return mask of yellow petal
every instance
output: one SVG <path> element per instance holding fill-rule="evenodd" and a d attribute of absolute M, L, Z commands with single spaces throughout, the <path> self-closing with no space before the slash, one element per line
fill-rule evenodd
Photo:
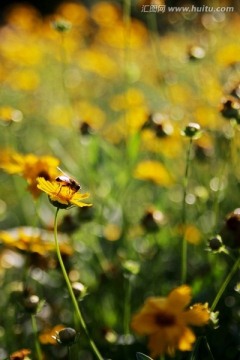
<path fill-rule="evenodd" d="M 172 291 L 168 296 L 167 300 L 168 304 L 168 307 L 172 309 L 174 312 L 174 313 L 182 311 L 190 302 L 191 300 L 191 291 L 190 287 L 186 285 L 182 285 L 173 290 Z"/>
<path fill-rule="evenodd" d="M 208 323 L 208 322 L 210 318 L 210 310 L 209 312 L 208 304 L 195 304 L 188 310 L 184 313 L 184 319 L 187 324 L 195 326 L 202 326 Z"/>
<path fill-rule="evenodd" d="M 178 347 L 179 350 L 184 351 L 188 351 L 192 349 L 192 345 L 195 341 L 196 338 L 194 334 L 190 329 L 186 327 L 183 331 L 179 340 Z"/>

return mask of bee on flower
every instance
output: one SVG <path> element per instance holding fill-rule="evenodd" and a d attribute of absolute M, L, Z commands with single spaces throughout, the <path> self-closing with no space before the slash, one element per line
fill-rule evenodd
<path fill-rule="evenodd" d="M 91 206 L 93 204 L 86 203 L 82 201 L 89 197 L 89 193 L 84 193 L 82 194 L 78 192 L 81 187 L 79 183 L 74 179 L 68 176 L 68 175 L 64 173 L 56 177 L 54 181 L 49 181 L 42 177 L 37 178 L 37 183 L 38 183 L 37 187 L 48 195 L 50 203 L 56 207 L 60 209 L 65 209 L 69 208 L 73 206 L 83 207 L 87 206 Z M 58 168 L 60 171 L 62 170 Z"/>

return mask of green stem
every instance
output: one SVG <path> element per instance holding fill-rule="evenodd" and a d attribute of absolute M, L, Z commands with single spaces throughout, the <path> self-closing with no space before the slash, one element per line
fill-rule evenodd
<path fill-rule="evenodd" d="M 35 315 L 31 315 L 32 328 L 33 330 L 34 336 L 34 340 L 36 352 L 37 358 L 38 360 L 42 360 L 43 359 L 41 350 L 38 338 L 38 334 L 36 333 L 38 333 L 36 320 Z"/>
<path fill-rule="evenodd" d="M 192 145 L 192 138 L 190 138 L 189 145 L 187 152 L 186 164 L 184 180 L 183 185 L 183 190 L 182 211 L 182 226 L 183 230 L 182 249 L 182 253 L 181 274 L 181 282 L 183 285 L 186 281 L 187 275 L 187 241 L 185 236 L 186 216 L 186 199 L 188 184 L 189 173 L 190 161 L 190 157 Z"/>
<path fill-rule="evenodd" d="M 68 346 L 68 360 L 71 360 L 71 346 Z"/>
<path fill-rule="evenodd" d="M 62 259 L 58 241 L 57 230 L 57 222 L 59 210 L 59 208 L 57 208 L 54 221 L 54 235 L 56 251 L 58 259 L 68 290 L 71 299 L 78 319 L 88 339 L 90 345 L 95 355 L 98 360 L 103 360 L 103 359 L 89 333 L 79 307 L 76 299 L 70 282 L 67 273 Z"/>
<path fill-rule="evenodd" d="M 235 273 L 238 269 L 240 265 L 240 255 L 239 257 L 235 262 L 231 270 L 228 274 L 221 286 L 211 306 L 210 310 L 213 312 L 215 309 L 221 297 L 230 281 Z"/>
<path fill-rule="evenodd" d="M 127 335 L 130 333 L 129 328 L 130 310 L 131 289 L 131 280 L 130 276 L 128 276 L 126 277 L 125 286 L 125 293 L 124 310 L 124 334 Z"/>

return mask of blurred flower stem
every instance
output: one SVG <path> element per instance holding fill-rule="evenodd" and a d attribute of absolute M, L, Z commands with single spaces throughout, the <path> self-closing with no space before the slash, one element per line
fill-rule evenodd
<path fill-rule="evenodd" d="M 38 338 L 38 332 L 36 320 L 35 314 L 32 314 L 31 316 L 32 330 L 33 328 L 34 337 L 34 341 L 36 352 L 36 356 L 37 360 L 43 360 L 43 358 L 40 345 Z"/>
<path fill-rule="evenodd" d="M 237 157 L 238 150 L 237 152 L 237 147 L 235 142 L 236 140 L 236 126 L 237 124 L 233 121 L 231 122 L 230 123 L 230 129 L 231 135 L 227 140 L 228 142 L 222 167 L 218 176 L 219 180 L 218 188 L 216 192 L 214 204 L 214 212 L 213 210 L 214 218 L 214 223 L 213 232 L 217 232 L 218 226 L 219 213 L 221 201 L 221 197 L 222 193 L 224 190 L 225 183 L 228 179 L 228 177 L 230 173 L 230 169 L 236 167 L 237 167 L 237 162 L 233 160 Z"/>
<path fill-rule="evenodd" d="M 127 276 L 125 276 L 125 290 L 124 309 L 124 334 L 127 335 L 130 333 L 129 328 L 130 314 L 130 310 L 131 292 L 131 276 L 129 275 Z"/>
<path fill-rule="evenodd" d="M 238 269 L 239 269 L 240 265 L 240 256 L 239 256 L 233 265 L 232 268 L 225 279 L 220 288 L 211 306 L 210 310 L 213 312 L 215 309 L 220 299 L 229 283 L 232 278 Z"/>
<path fill-rule="evenodd" d="M 126 35 L 124 41 L 125 41 L 124 48 L 125 55 L 124 57 L 125 67 L 125 71 L 126 73 L 128 64 L 129 56 L 129 48 L 130 34 L 131 16 L 131 0 L 124 0 L 123 9 L 123 18 L 124 26 L 126 30 Z"/>
<path fill-rule="evenodd" d="M 77 317 L 77 318 L 81 325 L 88 339 L 90 345 L 95 355 L 98 360 L 103 360 L 103 359 L 96 346 L 89 333 L 79 307 L 76 299 L 69 279 L 63 262 L 60 250 L 57 233 L 57 224 L 59 211 L 58 207 L 55 214 L 54 225 L 54 235 L 56 251 L 59 263 L 65 280 L 67 285 L 68 291 L 74 307 Z"/>
<path fill-rule="evenodd" d="M 193 141 L 192 137 L 190 137 L 189 141 L 189 145 L 187 150 L 186 163 L 185 173 L 183 181 L 183 190 L 182 211 L 182 226 L 183 230 L 182 249 L 181 270 L 181 282 L 183 285 L 186 281 L 187 275 L 187 242 L 185 234 L 186 218 L 186 200 L 187 190 L 188 186 L 189 176 L 190 158 Z"/>

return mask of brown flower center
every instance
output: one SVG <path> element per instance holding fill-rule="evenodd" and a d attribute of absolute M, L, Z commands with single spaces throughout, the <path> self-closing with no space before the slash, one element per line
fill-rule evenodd
<path fill-rule="evenodd" d="M 42 177 L 46 180 L 50 180 L 50 177 L 47 171 L 43 170 L 38 173 L 38 177 Z"/>
<path fill-rule="evenodd" d="M 175 316 L 171 314 L 163 312 L 155 315 L 155 321 L 158 326 L 165 327 L 174 325 L 176 322 Z"/>

